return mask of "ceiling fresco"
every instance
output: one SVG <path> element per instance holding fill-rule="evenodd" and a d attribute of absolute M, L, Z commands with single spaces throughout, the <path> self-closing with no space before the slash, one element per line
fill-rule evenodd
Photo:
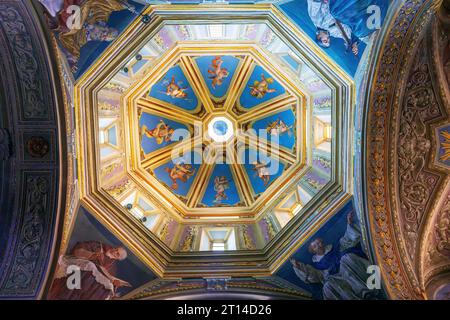
<path fill-rule="evenodd" d="M 192 34 L 208 36 L 211 32 L 211 26 L 166 26 L 100 90 L 98 96 L 98 124 L 108 143 L 98 145 L 98 151 L 105 176 L 101 177 L 103 188 L 141 221 L 176 250 L 201 250 L 203 226 L 199 225 L 184 227 L 180 217 L 213 217 L 217 220 L 233 218 L 237 223 L 239 215 L 257 220 L 237 230 L 238 249 L 260 249 L 331 180 L 332 173 L 332 89 L 322 81 L 319 76 L 305 65 L 295 81 L 279 72 L 280 66 L 294 77 L 299 68 L 291 69 L 286 57 L 301 63 L 300 59 L 287 51 L 277 55 L 271 60 L 245 41 L 240 44 L 216 41 L 215 47 L 190 42 L 186 35 Z M 162 46 L 161 34 L 176 34 L 175 30 L 184 30 L 182 41 L 166 52 L 153 48 Z M 147 211 L 135 203 L 138 194 L 160 211 Z M 224 31 L 231 30 L 237 36 L 241 35 L 238 29 L 249 27 L 242 25 L 228 25 Z M 250 31 L 265 34 L 270 31 L 265 25 L 253 26 Z M 263 209 L 274 205 L 279 209 L 267 215 Z M 112 128 L 129 126 L 123 132 L 128 138 Z M 130 152 L 131 157 L 123 158 L 123 151 Z M 172 205 L 165 208 L 162 199 Z M 281 189 L 287 196 L 279 198 Z M 148 197 L 148 188 L 152 190 L 153 196 Z M 170 231 L 179 235 L 168 235 L 170 225 Z M 147 63 L 137 63 L 145 59 Z M 116 132 L 116 137 L 108 138 Z M 125 160 L 127 165 L 119 164 Z"/>
<path fill-rule="evenodd" d="M 0 154 L 0 298 L 65 300 L 188 299 L 407 300 L 448 299 L 450 290 L 450 127 L 449 122 L 450 0 L 106 0 L 10 0 L 0 2 L 0 75 L 0 103 Z"/>
<path fill-rule="evenodd" d="M 280 267 L 279 263 L 289 258 L 294 249 L 281 245 L 285 240 L 296 247 L 296 238 L 304 236 L 328 218 L 350 196 L 347 167 L 351 152 L 347 145 L 351 143 L 347 134 L 354 97 L 352 80 L 337 64 L 317 51 L 307 53 L 314 48 L 303 33 L 287 40 L 281 24 L 275 26 L 265 21 L 244 24 L 238 15 L 235 21 L 216 20 L 215 24 L 205 23 L 199 15 L 200 22 L 164 23 L 165 15 L 179 14 L 147 8 L 143 11 L 163 18 L 146 21 L 139 17 L 103 51 L 101 59 L 95 60 L 86 72 L 79 73 L 73 91 L 75 117 L 79 120 L 77 130 L 77 174 L 79 181 L 77 193 L 94 220 L 104 224 L 114 234 L 119 234 L 124 246 L 150 268 L 156 277 L 183 277 L 188 273 L 193 277 L 221 272 L 222 268 L 230 268 L 232 274 L 270 276 Z M 75 252 L 74 238 L 80 238 L 77 242 L 91 241 L 92 235 L 77 236 L 81 212 L 73 214 L 68 222 L 70 230 L 64 235 L 62 258 Z M 294 283 L 301 297 L 313 297 L 313 293 Z M 197 254 L 189 264 L 177 260 L 189 253 Z M 132 290 L 139 290 L 126 273 L 118 277 L 132 285 Z M 218 259 L 215 268 L 208 268 L 205 259 Z M 265 6 L 260 8 L 262 15 L 270 13 L 273 7 Z M 124 282 L 119 294 L 129 294 Z M 225 260 L 224 251 L 238 258 Z M 252 256 L 250 263 L 239 253 Z M 64 68 L 74 73 L 69 62 Z M 274 16 L 283 19 L 277 11 Z"/>
<path fill-rule="evenodd" d="M 83 74 L 98 57 L 119 35 L 133 20 L 140 16 L 142 10 L 145 8 L 146 2 L 141 0 L 132 1 L 112 0 L 100 1 L 102 0 L 66 0 L 62 1 L 46 0 L 39 0 L 46 9 L 46 17 L 48 25 L 55 35 L 59 45 L 75 78 Z"/>
<path fill-rule="evenodd" d="M 296 50 L 268 23 L 248 24 L 237 22 L 224 24 L 187 23 L 183 24 L 161 24 L 150 37 L 145 36 L 151 29 L 141 22 L 140 26 L 147 31 L 121 37 L 78 83 L 74 89 L 78 97 L 89 95 L 94 99 L 78 100 L 76 107 L 84 121 L 79 134 L 96 138 L 80 140 L 81 197 L 91 205 L 99 219 L 119 219 L 133 225 L 131 237 L 140 234 L 138 241 L 155 241 L 166 248 L 157 252 L 150 246 L 139 244 L 146 252 L 138 253 L 148 264 L 159 263 L 151 251 L 160 254 L 166 250 L 173 254 L 212 252 L 220 259 L 220 252 L 262 252 L 278 245 L 275 239 L 283 236 L 289 226 L 298 223 L 297 232 L 304 232 L 324 214 L 333 214 L 325 209 L 328 205 L 348 199 L 345 164 L 349 157 L 347 129 L 353 96 L 352 81 L 336 64 L 317 55 L 304 55 L 309 45 Z M 162 265 L 159 273 L 182 272 Z M 189 271 L 197 274 L 207 271 L 201 268 Z M 269 12 L 274 7 L 266 6 L 262 12 Z M 99 173 L 94 181 L 91 169 Z M 106 204 L 110 210 L 99 209 Z"/>
<path fill-rule="evenodd" d="M 332 0 L 328 1 L 302 0 L 283 0 L 276 3 L 280 9 L 288 15 L 312 39 L 317 42 L 320 47 L 345 70 L 352 76 L 356 74 L 358 66 L 363 56 L 363 53 L 367 45 L 373 41 L 384 22 L 388 9 L 392 1 L 386 0 Z"/>
<path fill-rule="evenodd" d="M 438 148 L 437 149 L 436 161 L 438 165 L 448 168 L 450 167 L 450 125 L 445 125 L 436 129 L 437 144 Z"/>
<path fill-rule="evenodd" d="M 352 76 L 356 74 L 357 68 L 367 45 L 373 41 L 383 23 L 390 4 L 390 0 L 375 0 L 353 1 L 336 0 L 324 3 L 312 0 L 275 0 L 263 2 L 272 2 L 308 35 L 312 39 L 335 61 L 347 72 Z M 143 13 L 146 6 L 150 4 L 161 4 L 161 1 L 129 0 L 108 0 L 104 5 L 102 1 L 72 0 L 59 1 L 39 0 L 46 9 L 47 21 L 50 27 L 54 31 L 57 41 L 67 60 L 75 79 L 79 78 L 126 28 L 130 24 L 137 19 L 147 19 Z M 203 1 L 170 1 L 174 4 L 197 4 Z M 237 3 L 257 3 L 262 1 L 226 1 L 230 4 Z M 166 37 L 171 37 L 166 33 L 162 33 L 160 41 L 164 41 Z M 87 17 L 84 13 L 94 11 L 98 14 Z M 72 5 L 78 6 L 80 11 L 70 11 Z M 74 33 L 72 27 L 75 22 L 78 31 Z M 339 25 L 333 22 L 338 19 Z M 146 64 L 143 60 L 138 64 Z"/>
<path fill-rule="evenodd" d="M 120 298 L 140 286 L 155 279 L 155 275 L 127 248 L 99 222 L 83 208 L 80 208 L 72 235 L 66 252 L 58 258 L 59 273 L 55 277 L 47 298 L 51 300 L 110 300 Z M 67 287 L 68 276 L 71 272 L 69 268 L 73 270 L 74 266 L 78 267 L 81 273 L 79 290 L 72 290 Z M 97 257 L 88 263 L 85 262 L 86 252 L 94 252 Z"/>
<path fill-rule="evenodd" d="M 318 231 L 278 270 L 276 275 L 298 286 L 311 293 L 314 299 L 337 300 L 380 299 L 385 298 L 383 290 L 372 290 L 368 289 L 364 280 L 367 275 L 367 268 L 371 263 L 363 249 L 362 235 L 361 230 L 354 208 L 353 201 L 349 201 L 345 206 Z M 329 273 L 327 277 L 323 275 L 324 270 Z M 341 281 L 347 282 L 344 286 Z"/>

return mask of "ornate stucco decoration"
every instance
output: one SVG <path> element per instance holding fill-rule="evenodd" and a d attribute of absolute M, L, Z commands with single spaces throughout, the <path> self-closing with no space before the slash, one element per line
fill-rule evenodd
<path fill-rule="evenodd" d="M 387 290 L 392 299 L 425 299 L 425 282 L 422 260 L 426 253 L 426 241 L 432 218 L 438 211 L 440 198 L 448 181 L 448 171 L 441 167 L 434 165 L 436 150 L 440 144 L 435 141 L 435 128 L 448 122 L 448 103 L 446 99 L 441 77 L 433 57 L 435 50 L 432 45 L 433 41 L 429 36 L 432 30 L 431 21 L 436 12 L 437 3 L 430 1 L 406 1 L 397 13 L 393 22 L 386 31 L 372 81 L 372 87 L 368 107 L 365 156 L 367 184 L 367 215 L 376 258 L 381 267 Z"/>

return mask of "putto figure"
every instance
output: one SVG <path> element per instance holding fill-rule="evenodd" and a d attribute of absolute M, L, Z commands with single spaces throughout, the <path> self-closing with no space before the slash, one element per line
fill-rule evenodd
<path fill-rule="evenodd" d="M 366 284 L 369 275 L 367 271 L 370 264 L 363 251 L 360 243 L 361 239 L 361 235 L 353 221 L 353 213 L 347 214 L 347 227 L 346 231 L 337 244 L 325 244 L 322 238 L 315 239 L 309 246 L 309 251 L 312 255 L 312 264 L 306 264 L 291 258 L 291 262 L 296 275 L 305 283 L 321 283 L 323 286 L 322 292 L 324 300 L 342 300 L 365 299 L 376 298 L 377 290 L 369 290 Z"/>
<path fill-rule="evenodd" d="M 169 176 L 173 183 L 171 187 L 172 189 L 177 190 L 178 188 L 178 184 L 177 180 L 179 180 L 184 183 L 186 183 L 190 177 L 192 177 L 195 173 L 195 168 L 191 167 L 193 166 L 189 164 L 175 164 L 174 167 L 170 168 L 171 167 L 166 167 L 165 169 L 169 175 Z"/>
<path fill-rule="evenodd" d="M 278 120 L 271 122 L 267 127 L 267 133 L 273 136 L 280 136 L 286 134 L 290 136 L 292 135 L 292 126 L 287 126 L 285 122 L 283 120 L 279 119 Z"/>
<path fill-rule="evenodd" d="M 181 87 L 182 85 L 182 81 L 180 81 L 176 82 L 175 77 L 176 76 L 172 76 L 172 78 L 170 82 L 168 80 L 164 80 L 163 83 L 166 87 L 166 91 L 162 93 L 175 99 L 182 99 L 187 98 L 188 95 L 186 91 L 190 88 L 186 87 Z"/>
<path fill-rule="evenodd" d="M 173 134 L 175 130 L 164 122 L 165 121 L 161 120 L 160 121 L 154 129 L 148 129 L 148 127 L 144 125 L 142 126 L 141 131 L 141 136 L 146 136 L 149 138 L 153 138 L 156 140 L 157 144 L 161 144 L 164 142 L 170 142 Z"/>
<path fill-rule="evenodd" d="M 367 43 L 371 34 L 375 32 L 377 26 L 371 28 L 368 22 L 371 14 L 369 8 L 376 5 L 379 10 L 382 4 L 380 0 L 307 0 L 308 4 L 308 13 L 313 23 L 317 27 L 316 40 L 322 47 L 327 48 L 331 46 L 331 37 L 344 39 L 347 50 L 351 50 L 355 56 L 359 54 L 359 44 L 361 41 Z"/>
<path fill-rule="evenodd" d="M 250 86 L 251 91 L 250 92 L 251 95 L 255 97 L 260 99 L 264 97 L 267 93 L 272 93 L 277 91 L 274 89 L 270 89 L 268 86 L 274 82 L 273 78 L 266 78 L 263 73 L 262 75 L 261 73 L 261 81 L 255 81 L 253 85 L 254 86 Z"/>
<path fill-rule="evenodd" d="M 48 298 L 51 300 L 110 300 L 118 297 L 117 289 L 123 287 L 131 287 L 130 283 L 115 277 L 116 263 L 127 259 L 127 250 L 123 247 L 115 247 L 96 241 L 78 242 L 68 254 L 60 257 L 58 261 L 58 268 Z M 73 273 L 73 267 L 77 267 L 81 272 L 81 276 L 79 289 L 68 289 L 69 275 Z"/>
<path fill-rule="evenodd" d="M 228 180 L 226 176 L 216 176 L 214 182 L 214 190 L 216 193 L 214 203 L 220 203 L 224 200 L 225 200 L 229 199 L 225 192 L 227 190 L 231 187 Z"/>
<path fill-rule="evenodd" d="M 252 170 L 256 171 L 257 174 L 260 179 L 264 182 L 264 186 L 267 187 L 269 183 L 270 179 L 270 174 L 268 166 L 268 164 L 264 164 L 259 162 L 260 161 L 256 161 L 251 164 L 254 166 Z"/>
<path fill-rule="evenodd" d="M 209 79 L 212 79 L 212 86 L 215 90 L 216 86 L 221 86 L 223 82 L 223 79 L 227 78 L 229 76 L 229 72 L 227 68 L 222 68 L 223 61 L 221 57 L 217 56 L 216 58 L 212 60 L 212 64 L 211 69 L 208 69 L 208 73 L 210 74 Z"/>

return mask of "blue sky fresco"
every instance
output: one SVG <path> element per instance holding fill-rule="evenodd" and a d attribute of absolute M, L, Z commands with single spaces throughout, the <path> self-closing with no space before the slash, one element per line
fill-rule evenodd
<path fill-rule="evenodd" d="M 326 244 L 339 245 L 339 240 L 345 233 L 347 225 L 347 214 L 353 211 L 353 201 L 349 201 L 346 205 L 323 226 L 303 245 L 299 248 L 291 258 L 295 258 L 297 260 L 307 264 L 311 264 L 312 254 L 308 252 L 308 247 L 313 240 L 319 237 L 323 239 Z M 276 275 L 312 293 L 314 299 L 322 299 L 322 285 L 318 284 L 306 284 L 298 278 L 293 269 L 293 268 L 289 258 L 276 273 Z M 356 216 L 353 218 L 357 219 Z"/>
<path fill-rule="evenodd" d="M 69 250 L 75 246 L 77 242 L 96 241 L 113 246 L 125 246 L 115 236 L 98 221 L 86 210 L 84 208 L 80 208 L 70 240 L 68 250 Z M 130 283 L 133 287 L 123 287 L 118 289 L 122 296 L 136 288 L 156 278 L 156 276 L 127 248 L 128 257 L 125 260 L 117 262 L 115 275 L 117 278 L 125 280 Z"/>
<path fill-rule="evenodd" d="M 274 79 L 271 75 L 260 66 L 255 66 L 249 80 L 245 86 L 244 90 L 240 98 L 240 105 L 246 109 L 250 109 L 279 96 L 285 93 L 285 89 L 281 85 L 281 84 Z M 267 81 L 270 77 L 275 81 L 269 85 L 269 89 L 275 89 L 275 92 L 269 92 L 265 94 L 262 98 L 255 97 L 251 95 L 251 86 L 254 86 L 256 81 L 260 82 L 263 74 Z"/>
<path fill-rule="evenodd" d="M 283 173 L 285 165 L 282 163 L 273 159 L 273 158 L 266 155 L 253 149 L 247 149 L 240 153 L 240 159 L 245 160 L 244 168 L 251 183 L 253 189 L 256 195 L 262 193 Z M 261 164 L 265 164 L 268 166 L 268 170 L 270 174 L 270 178 L 269 182 L 266 186 L 263 180 L 258 176 L 258 172 L 254 170 L 254 166 L 252 163 L 257 159 Z"/>
<path fill-rule="evenodd" d="M 80 53 L 80 57 L 77 63 L 77 69 L 74 75 L 76 79 L 82 75 L 97 59 L 105 50 L 112 42 L 100 41 L 90 41 L 82 47 Z M 133 20 L 137 18 L 135 14 L 128 10 L 123 10 L 121 11 L 113 12 L 108 20 L 107 25 L 116 29 L 121 33 Z M 128 0 L 128 3 L 134 6 L 137 12 L 140 12 L 146 7 L 141 4 Z"/>

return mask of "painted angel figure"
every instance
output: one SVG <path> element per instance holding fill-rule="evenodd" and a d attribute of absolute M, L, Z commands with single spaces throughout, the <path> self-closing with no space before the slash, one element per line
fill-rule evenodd
<path fill-rule="evenodd" d="M 227 190 L 230 188 L 229 182 L 226 176 L 216 176 L 214 182 L 214 190 L 216 193 L 214 203 L 219 203 L 224 200 L 225 200 L 229 199 L 225 192 Z"/>
<path fill-rule="evenodd" d="M 308 13 L 313 23 L 317 27 L 316 38 L 318 44 L 325 48 L 331 47 L 331 37 L 343 39 L 346 45 L 347 50 L 351 50 L 354 55 L 359 55 L 359 44 L 361 41 L 366 43 L 369 41 L 371 34 L 375 32 L 376 28 L 370 28 L 368 21 L 372 11 L 368 9 L 375 7 L 380 8 L 382 5 L 381 0 L 307 0 L 308 6 Z"/>
<path fill-rule="evenodd" d="M 187 87 L 181 87 L 182 85 L 182 81 L 180 81 L 176 82 L 175 77 L 176 76 L 172 76 L 172 78 L 170 82 L 166 80 L 162 82 L 166 87 L 166 91 L 162 93 L 175 99 L 176 98 L 180 99 L 185 98 L 187 97 L 187 93 L 186 90 L 190 89 Z"/>
<path fill-rule="evenodd" d="M 227 78 L 229 76 L 229 72 L 227 68 L 222 68 L 223 61 L 221 57 L 217 56 L 216 58 L 212 60 L 212 65 L 210 69 L 208 69 L 209 77 L 209 79 L 212 79 L 212 86 L 215 90 L 216 86 L 221 86 L 223 82 L 223 79 Z"/>
<path fill-rule="evenodd" d="M 169 176 L 173 183 L 171 187 L 173 188 L 171 189 L 177 190 L 178 188 L 178 184 L 177 180 L 179 180 L 185 183 L 187 182 L 189 178 L 193 176 L 195 172 L 195 169 L 189 164 L 174 164 L 176 165 L 172 168 L 167 167 L 164 169 L 168 172 Z"/>
<path fill-rule="evenodd" d="M 287 133 L 290 137 L 292 134 L 292 126 L 288 126 L 283 120 L 279 119 L 267 125 L 267 131 L 270 135 L 275 136 L 279 136 L 283 135 Z"/>
<path fill-rule="evenodd" d="M 259 81 L 255 81 L 253 85 L 254 86 L 250 86 L 250 94 L 255 97 L 260 99 L 264 97 L 267 93 L 272 93 L 277 91 L 274 89 L 270 89 L 268 86 L 274 82 L 273 78 L 266 78 L 264 74 L 261 74 L 261 80 Z"/>
<path fill-rule="evenodd" d="M 312 264 L 306 264 L 291 258 L 291 262 L 295 273 L 304 283 L 321 283 L 323 286 L 322 292 L 324 300 L 340 300 L 369 299 L 374 297 L 378 292 L 368 289 L 366 282 L 369 275 L 367 271 L 370 264 L 363 251 L 360 243 L 361 239 L 361 235 L 353 221 L 353 212 L 347 215 L 347 227 L 346 231 L 337 244 L 325 244 L 322 238 L 315 239 L 309 246 L 309 251 L 312 255 Z"/>
<path fill-rule="evenodd" d="M 264 164 L 259 162 L 260 161 L 256 161 L 251 164 L 255 167 L 253 167 L 252 170 L 256 171 L 257 174 L 260 179 L 264 182 L 264 185 L 266 188 L 270 181 L 270 173 L 268 168 L 268 164 Z"/>
<path fill-rule="evenodd" d="M 160 120 L 160 121 L 154 129 L 148 129 L 148 127 L 144 125 L 142 126 L 141 131 L 141 136 L 146 136 L 149 138 L 153 138 L 156 140 L 157 144 L 161 144 L 164 142 L 170 142 L 173 134 L 175 130 L 167 124 L 162 120 Z"/>
<path fill-rule="evenodd" d="M 83 242 L 78 242 L 67 255 L 61 256 L 58 261 L 58 267 L 54 281 L 50 290 L 48 298 L 51 300 L 106 300 L 118 298 L 117 289 L 123 287 L 131 287 L 131 284 L 114 276 L 115 268 L 116 263 L 127 258 L 127 250 L 123 247 L 115 247 L 96 241 L 87 241 Z M 79 289 L 69 289 L 67 284 L 69 276 L 74 267 L 81 271 L 81 276 Z"/>

